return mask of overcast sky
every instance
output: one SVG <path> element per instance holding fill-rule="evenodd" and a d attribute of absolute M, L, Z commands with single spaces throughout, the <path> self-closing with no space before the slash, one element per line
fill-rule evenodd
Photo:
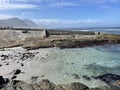
<path fill-rule="evenodd" d="M 120 25 L 120 0 L 0 0 L 0 19 L 4 19 L 14 17 L 18 17 L 24 19 L 30 19 L 34 21 L 38 24 L 42 26 L 49 27 L 62 27 L 60 28 L 67 27 L 74 27 L 99 26 L 116 26 Z"/>

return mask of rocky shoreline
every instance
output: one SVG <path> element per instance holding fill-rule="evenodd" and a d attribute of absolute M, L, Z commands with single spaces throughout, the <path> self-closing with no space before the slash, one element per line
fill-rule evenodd
<path fill-rule="evenodd" d="M 21 30 L 1 30 L 0 33 L 0 47 L 1 49 L 6 48 L 20 46 L 29 50 L 31 49 L 46 48 L 54 47 L 65 48 L 80 48 L 85 47 L 98 45 L 113 44 L 119 44 L 120 42 L 120 35 L 111 34 L 107 34 L 102 32 L 90 32 L 74 31 L 57 31 L 37 30 L 29 30 L 25 31 Z"/>
<path fill-rule="evenodd" d="M 119 84 L 120 83 L 116 83 L 116 85 L 111 84 L 108 85 L 110 86 L 105 86 L 93 88 L 89 88 L 89 87 L 83 84 L 78 82 L 74 82 L 69 84 L 63 84 L 57 85 L 51 82 L 47 79 L 41 80 L 39 83 L 29 84 L 19 80 L 15 80 L 12 78 L 11 80 L 6 78 L 3 78 L 3 76 L 0 76 L 0 90 L 120 90 L 120 88 Z M 105 80 L 109 79 L 114 80 L 116 77 L 118 80 L 118 76 L 120 80 L 120 76 L 112 74 L 107 74 L 105 75 L 104 75 L 96 77 L 97 78 L 102 78 L 100 79 Z M 118 87 L 117 85 L 117 84 L 118 84 Z"/>
<path fill-rule="evenodd" d="M 19 48 L 18 48 L 17 52 L 13 49 L 5 49 L 10 53 L 6 54 L 5 54 L 4 50 L 3 53 L 1 56 L 1 61 L 4 63 L 1 63 L 0 67 L 2 71 L 2 66 L 4 70 L 8 66 L 10 66 L 11 69 L 11 63 L 13 67 L 13 65 L 17 65 L 17 67 L 13 68 L 12 71 L 7 72 L 7 73 L 9 76 L 8 77 L 4 76 L 5 75 L 0 76 L 0 90 L 120 90 L 120 76 L 115 74 L 110 73 L 98 76 L 88 76 L 86 73 L 84 76 L 80 76 L 77 74 L 72 74 L 72 77 L 77 80 L 81 80 L 81 78 L 85 78 L 83 79 L 90 83 L 92 83 L 89 81 L 95 80 L 99 80 L 106 83 L 107 85 L 108 86 L 103 86 L 92 88 L 91 87 L 86 85 L 79 82 L 75 82 L 66 84 L 55 84 L 51 82 L 47 79 L 40 80 L 40 82 L 36 83 L 37 79 L 41 77 L 45 77 L 44 74 L 39 76 L 33 75 L 29 76 L 28 74 L 27 77 L 32 77 L 30 78 L 33 82 L 34 83 L 30 84 L 29 83 L 18 78 L 21 75 L 25 75 L 28 69 L 23 68 L 26 67 L 28 62 L 33 61 L 33 58 L 38 54 L 40 54 L 41 53 L 37 51 L 37 52 L 24 51 L 24 48 L 21 53 Z M 10 50 L 16 53 L 17 54 L 13 54 L 8 50 Z M 41 60 L 42 58 L 44 62 L 45 60 L 43 55 L 42 55 Z M 2 72 L 6 72 L 5 70 Z M 43 51 L 41 51 L 42 53 L 43 54 Z M 75 63 L 70 63 L 73 64 Z M 19 69 L 16 69 L 17 68 Z"/>
<path fill-rule="evenodd" d="M 90 80 L 91 78 L 96 79 L 98 79 L 106 83 L 108 85 L 107 86 L 92 88 L 89 87 L 83 84 L 78 82 L 74 82 L 69 84 L 62 84 L 58 85 L 53 83 L 46 79 L 43 80 L 38 83 L 36 83 L 30 84 L 19 80 L 17 77 L 20 73 L 25 73 L 21 71 L 21 69 L 18 69 L 13 70 L 13 69 L 17 67 L 23 68 L 22 69 L 22 70 L 26 70 L 31 69 L 28 64 L 30 62 L 31 62 L 33 58 L 38 53 L 43 57 L 36 58 L 35 59 L 40 58 L 40 59 L 42 63 L 46 62 L 44 56 L 38 52 L 32 53 L 28 51 L 31 50 L 40 48 L 44 48 L 57 47 L 62 49 L 65 48 L 79 48 L 93 46 L 111 44 L 119 44 L 120 42 L 120 35 L 108 34 L 92 32 L 93 33 L 86 33 L 88 32 L 83 33 L 79 32 L 80 33 L 74 32 L 67 32 L 45 31 L 26 31 L 28 32 L 21 30 L 3 30 L 1 31 L 0 32 L 0 49 L 4 51 L 6 48 L 19 46 L 26 49 L 26 51 L 23 50 L 22 53 L 18 52 L 17 52 L 13 50 L 12 53 L 8 51 L 6 51 L 10 53 L 6 54 L 2 54 L 0 58 L 1 58 L 1 62 L 0 67 L 2 67 L 1 70 L 6 68 L 6 66 L 9 66 L 8 69 L 2 71 L 1 73 L 4 72 L 8 74 L 9 69 L 13 71 L 9 73 L 11 74 L 9 75 L 13 75 L 9 78 L 4 77 L 4 75 L 1 75 L 0 78 L 0 90 L 120 90 L 120 77 L 119 75 L 111 74 L 107 74 L 99 76 L 95 76 L 91 77 L 84 75 L 83 78 Z M 80 78 L 77 74 L 73 74 L 73 77 L 76 79 Z M 30 78 L 34 80 L 35 80 L 39 77 L 35 76 L 34 76 Z M 47 56 L 49 58 L 48 54 L 45 54 L 45 56 Z M 21 48 L 17 50 L 17 51 L 21 50 Z M 27 66 L 28 65 L 28 67 L 27 68 L 23 66 Z M 41 77 L 44 77 L 44 75 L 41 75 Z M 10 67 L 14 65 L 14 67 Z M 41 51 L 42 53 L 44 52 L 42 51 Z M 6 53 L 5 52 L 1 52 L 4 53 Z M 73 64 L 75 63 L 70 63 Z"/>

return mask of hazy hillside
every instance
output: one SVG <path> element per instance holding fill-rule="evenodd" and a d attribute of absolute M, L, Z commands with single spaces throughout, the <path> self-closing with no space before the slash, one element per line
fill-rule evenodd
<path fill-rule="evenodd" d="M 29 26 L 34 27 L 38 27 L 38 25 L 34 22 L 28 19 L 24 19 L 24 22 L 28 24 Z"/>
<path fill-rule="evenodd" d="M 37 23 L 36 25 L 33 21 L 25 19 L 26 20 L 24 20 L 17 18 L 12 18 L 8 19 L 0 20 L 0 26 L 6 26 L 4 27 L 8 26 L 19 27 L 37 27 Z"/>

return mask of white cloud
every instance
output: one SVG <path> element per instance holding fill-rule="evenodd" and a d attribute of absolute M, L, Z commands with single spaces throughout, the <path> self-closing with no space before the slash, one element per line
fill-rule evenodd
<path fill-rule="evenodd" d="M 69 20 L 55 19 L 33 19 L 33 21 L 37 23 L 37 24 L 41 26 L 41 28 L 76 28 L 91 27 L 107 27 L 105 26 L 110 27 L 119 26 L 120 22 L 107 21 L 103 20 L 96 20 L 92 19 L 80 20 Z"/>
<path fill-rule="evenodd" d="M 59 28 L 72 27 L 80 27 L 78 26 L 82 27 L 94 25 L 95 24 L 100 22 L 97 20 L 88 19 L 86 20 L 69 20 L 55 19 L 33 19 L 33 21 L 37 23 L 39 25 L 44 28 Z"/>
<path fill-rule="evenodd" d="M 52 23 L 50 22 L 59 23 L 78 23 L 82 22 L 87 23 L 94 23 L 99 21 L 97 20 L 88 19 L 86 20 L 68 20 L 56 19 L 33 19 L 34 21 L 39 22 Z"/>
<path fill-rule="evenodd" d="M 40 6 L 47 7 L 52 6 L 52 7 L 56 6 L 54 7 L 59 6 L 61 7 L 66 6 L 79 6 L 84 4 L 85 6 L 87 3 L 91 5 L 94 4 L 99 4 L 114 3 L 118 3 L 120 0 L 0 0 L 0 10 L 16 9 L 27 9 L 36 8 L 40 8 Z"/>
<path fill-rule="evenodd" d="M 102 4 L 100 5 L 105 4 L 114 3 L 118 3 L 120 0 L 40 0 L 38 1 L 45 2 L 46 2 L 48 6 L 56 7 L 57 6 L 61 7 L 68 6 L 79 6 L 88 4 L 91 5 Z"/>
<path fill-rule="evenodd" d="M 31 4 L 3 4 L 1 5 L 0 6 L 0 10 L 4 10 L 15 9 L 25 9 L 36 8 L 36 6 Z"/>
<path fill-rule="evenodd" d="M 78 2 L 80 1 L 57 1 L 55 2 L 49 3 L 49 6 L 79 6 L 82 5 Z"/>
<path fill-rule="evenodd" d="M 39 6 L 29 3 L 28 4 L 28 0 L 0 0 L 0 10 L 4 10 L 15 9 L 24 9 L 37 8 Z"/>
<path fill-rule="evenodd" d="M 22 12 L 21 16 L 32 14 L 32 12 Z"/>
<path fill-rule="evenodd" d="M 80 2 L 87 3 L 97 3 L 101 4 L 106 3 L 118 3 L 120 1 L 118 0 L 79 0 Z"/>

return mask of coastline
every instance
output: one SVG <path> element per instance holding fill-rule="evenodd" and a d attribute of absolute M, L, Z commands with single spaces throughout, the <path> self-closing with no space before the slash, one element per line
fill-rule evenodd
<path fill-rule="evenodd" d="M 112 44 L 119 44 L 120 42 L 120 35 L 113 34 L 109 34 L 102 32 L 96 32 L 80 31 L 72 31 L 50 30 L 30 30 L 22 29 L 24 30 L 15 29 L 17 30 L 13 29 L 15 30 L 1 30 L 0 33 L 0 41 L 1 41 L 0 45 L 0 49 L 14 47 L 19 46 L 29 50 L 41 48 L 49 48 L 53 47 L 64 48 L 79 48 L 93 46 L 99 45 Z"/>
<path fill-rule="evenodd" d="M 28 87 L 26 86 L 33 85 L 33 86 L 36 85 L 38 86 L 38 88 L 44 88 L 40 86 L 39 87 L 39 82 L 40 81 L 43 83 L 48 83 L 46 86 L 46 84 L 43 86 L 46 88 L 48 84 L 55 83 L 54 85 L 54 89 L 50 89 L 51 88 L 49 86 L 47 90 L 76 90 L 78 89 L 75 89 L 79 87 L 79 88 L 78 90 L 115 90 L 120 90 L 118 89 L 113 89 L 117 87 L 118 86 L 113 86 L 113 84 L 109 85 L 109 83 L 104 84 L 106 83 L 98 78 L 102 76 L 94 77 L 87 74 L 87 73 L 82 76 L 78 75 L 77 72 L 73 72 L 71 76 L 72 76 L 73 79 L 70 80 L 76 79 L 75 80 L 75 81 L 70 82 L 68 78 L 68 81 L 64 83 L 60 81 L 59 83 L 56 83 L 56 80 L 59 79 L 59 74 L 61 77 L 64 77 L 68 74 L 65 72 L 64 71 L 64 75 L 58 73 L 58 75 L 56 75 L 56 73 L 62 70 L 64 70 L 64 68 L 58 68 L 59 65 L 63 65 L 63 61 L 60 58 L 60 63 L 57 58 L 57 61 L 55 55 L 56 54 L 58 54 L 53 50 L 57 50 L 55 48 L 32 50 L 29 51 L 20 47 L 15 47 L 17 48 L 7 48 L 3 51 L 0 52 L 1 58 L 2 61 L 0 62 L 2 66 L 0 66 L 0 75 L 1 75 L 5 78 L 9 79 L 10 81 L 8 85 L 8 83 L 1 89 L 9 87 L 17 87 L 17 88 L 21 87 L 23 88 L 19 90 L 40 90 L 40 89 L 31 89 Z M 67 52 L 63 54 L 64 51 L 60 49 L 58 49 L 59 54 L 62 53 L 61 57 L 62 56 L 66 55 L 66 53 L 70 52 L 68 48 L 68 50 Z M 108 74 L 108 80 L 113 83 L 111 79 L 115 80 L 112 77 L 113 76 L 111 73 L 111 76 L 111 78 L 110 79 Z M 84 83 L 81 82 L 82 80 L 87 82 L 88 84 L 88 85 Z M 68 62 L 72 65 L 74 65 L 75 62 Z M 14 80 L 15 82 L 17 79 L 17 82 L 14 86 L 13 84 Z M 86 87 L 86 89 L 80 89 L 80 88 L 84 86 Z M 60 89 L 57 87 L 57 89 L 55 89 L 56 87 L 57 86 L 59 86 L 63 89 Z M 87 47 L 86 52 L 91 51 Z M 92 86 L 93 80 L 95 80 L 94 82 L 95 86 Z M 16 76 L 15 74 L 16 70 L 18 72 L 19 72 Z M 82 49 L 79 51 L 84 54 Z M 90 65 L 91 68 L 92 64 L 88 64 L 88 66 Z M 51 51 L 54 54 L 52 55 L 51 56 Z M 48 79 L 47 81 L 41 79 Z M 105 53 L 101 52 L 103 53 L 102 57 L 104 54 L 106 55 Z M 88 58 L 85 54 L 86 59 Z M 80 73 L 82 73 L 83 69 L 82 72 L 80 69 Z M 64 81 L 66 80 L 63 78 L 63 82 Z M 23 85 L 24 86 L 19 86 L 19 85 Z M 75 49 L 73 50 L 77 50 L 79 49 Z M 38 83 L 38 84 L 37 84 L 35 84 L 36 82 Z M 99 52 L 94 51 L 97 53 Z M 90 52 L 89 52 L 89 53 L 93 54 Z M 86 65 L 87 65 L 87 64 L 85 61 Z M 59 66 L 62 67 L 64 67 L 63 66 Z M 34 87 L 32 87 L 32 88 L 36 88 Z M 74 89 L 71 88 L 74 87 Z M 56 79 L 55 81 L 53 80 Z M 65 85 L 66 87 L 63 86 Z M 58 62 L 59 64 L 57 64 Z M 56 60 L 53 60 L 54 59 Z M 71 69 L 72 71 L 72 68 Z M 115 81 L 116 83 L 116 80 Z M 51 81 L 53 82 L 50 82 Z M 32 84 L 29 84 L 30 83 Z M 70 83 L 72 84 L 69 84 Z M 24 88 L 25 87 L 27 88 Z"/>
<path fill-rule="evenodd" d="M 38 73 L 36 72 L 33 74 L 30 73 L 33 73 L 32 69 L 39 65 L 39 67 L 44 67 L 44 69 L 49 70 L 50 66 L 55 66 L 51 69 L 55 70 L 56 66 L 53 65 L 59 63 L 63 64 L 61 63 L 63 62 L 57 62 L 51 61 L 55 63 L 51 64 L 48 59 L 47 61 L 46 58 L 46 57 L 50 59 L 49 54 L 50 51 L 44 50 L 37 50 L 40 48 L 47 48 L 56 47 L 61 49 L 66 48 L 81 48 L 86 47 L 103 45 L 112 44 L 119 44 L 120 42 L 120 35 L 109 34 L 105 34 L 103 33 L 99 34 L 94 32 L 94 35 L 90 35 L 72 34 L 62 35 L 64 34 L 56 35 L 52 35 L 54 34 L 48 36 L 48 31 L 42 31 L 42 33 L 41 35 L 41 31 L 33 32 L 35 31 L 29 31 L 26 33 L 21 32 L 23 31 L 15 31 L 17 30 L 12 31 L 7 30 L 3 31 L 4 30 L 0 31 L 1 39 L 0 37 L 1 42 L 3 42 L 0 46 L 2 51 L 1 52 L 1 75 L 6 78 L 8 79 L 8 76 L 10 81 L 9 83 L 5 83 L 5 86 L 0 89 L 4 89 L 9 87 L 13 88 L 15 87 L 16 89 L 14 90 L 39 90 L 43 89 L 41 90 L 118 90 L 120 89 L 115 89 L 116 87 L 117 86 L 114 87 L 110 85 L 105 86 L 96 88 L 92 88 L 78 82 L 69 84 L 56 85 L 51 82 L 48 80 L 43 80 L 39 83 L 39 79 L 38 82 L 39 84 L 36 84 L 37 86 L 37 89 L 36 88 L 36 86 L 33 84 L 27 84 L 29 80 L 28 78 L 29 78 L 33 79 L 33 83 L 34 83 L 34 79 L 38 78 L 37 75 Z M 39 55 L 37 59 L 37 56 L 34 60 L 36 61 L 40 59 L 42 61 L 34 63 L 33 59 L 38 53 Z M 14 70 L 15 72 L 18 67 L 18 72 L 19 70 L 21 74 L 17 75 L 14 75 Z M 40 76 L 41 76 L 40 80 L 43 78 L 49 77 L 41 74 Z M 73 74 L 74 79 L 75 78 L 79 78 L 80 77 L 76 74 Z M 28 72 L 25 77 L 23 77 L 24 72 Z M 29 61 L 32 64 L 36 63 L 32 66 L 33 68 L 31 68 Z M 91 77 L 85 76 L 83 76 L 87 79 Z M 49 72 L 52 75 L 51 71 L 48 72 L 48 75 L 49 75 Z M 14 80 L 17 78 L 19 80 L 18 81 Z M 47 64 L 46 65 L 43 63 L 47 62 Z M 25 80 L 26 83 L 22 82 Z M 22 81 L 19 81 L 21 79 L 22 77 Z M 15 48 L 12 47 L 16 47 L 16 51 Z M 37 49 L 36 51 L 33 49 Z M 23 66 L 27 66 L 27 68 L 25 67 Z M 53 57 L 54 59 L 56 58 L 54 57 Z M 40 74 L 41 71 L 39 71 Z M 29 76 L 30 74 L 32 75 L 30 76 Z M 70 63 L 73 64 L 75 63 Z M 7 66 L 8 68 L 5 67 Z M 54 74 L 56 73 L 55 71 Z M 21 87 L 23 88 L 18 88 Z M 9 32 L 9 36 L 8 34 Z M 19 69 L 20 67 L 20 71 Z M 2 74 L 3 72 L 3 76 Z"/>

